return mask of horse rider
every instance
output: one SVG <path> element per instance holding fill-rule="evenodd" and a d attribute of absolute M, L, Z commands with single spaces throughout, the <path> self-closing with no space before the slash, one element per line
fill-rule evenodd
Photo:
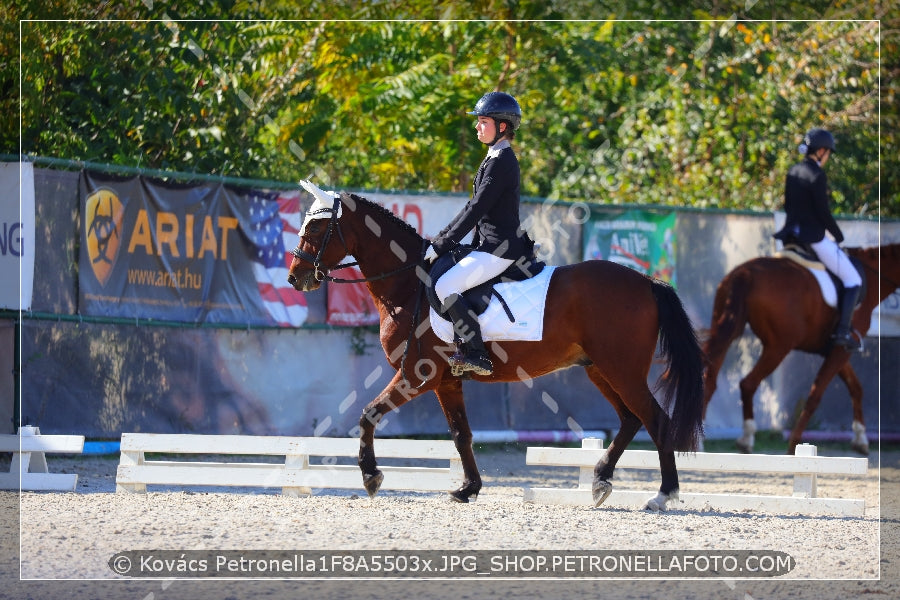
<path fill-rule="evenodd" d="M 474 228 L 473 250 L 447 271 L 435 283 L 435 292 L 453 323 L 457 351 L 450 359 L 450 364 L 460 371 L 472 371 L 479 375 L 491 375 L 493 366 L 484 345 L 478 319 L 461 293 L 501 274 L 527 251 L 520 227 L 520 170 L 518 160 L 510 144 L 521 121 L 521 110 L 516 98 L 504 92 L 490 92 L 483 95 L 468 114 L 477 116 L 475 127 L 478 140 L 487 146 L 487 153 L 475 176 L 472 196 L 458 214 L 432 239 L 424 259 L 430 262 L 454 248 Z"/>
<path fill-rule="evenodd" d="M 842 281 L 844 288 L 839 304 L 839 320 L 832 338 L 833 342 L 850 350 L 858 349 L 859 345 L 851 335 L 851 318 L 860 294 L 862 282 L 861 277 L 846 254 L 839 246 L 844 237 L 830 210 L 826 175 L 823 168 L 831 155 L 836 152 L 835 139 L 830 132 L 822 128 L 812 128 L 806 135 L 800 149 L 805 155 L 804 160 L 792 167 L 786 176 L 784 209 L 786 214 L 786 221 L 783 228 L 773 236 L 785 243 L 793 242 L 809 245 L 823 264 Z M 826 231 L 830 233 L 833 239 L 826 236 Z"/>

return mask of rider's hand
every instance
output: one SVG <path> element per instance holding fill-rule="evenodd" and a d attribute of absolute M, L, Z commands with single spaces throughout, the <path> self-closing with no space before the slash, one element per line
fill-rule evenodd
<path fill-rule="evenodd" d="M 437 257 L 437 253 L 434 246 L 429 245 L 428 249 L 424 257 L 424 260 L 429 263 L 433 263 Z"/>

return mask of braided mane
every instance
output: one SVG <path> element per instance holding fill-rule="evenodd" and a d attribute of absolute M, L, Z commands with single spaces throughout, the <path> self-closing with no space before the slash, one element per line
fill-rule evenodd
<path fill-rule="evenodd" d="M 422 239 L 414 227 L 391 211 L 383 206 L 356 194 L 348 193 L 347 195 L 351 197 L 354 201 L 359 202 L 367 206 L 372 210 L 378 213 L 396 226 L 419 239 Z M 350 209 L 355 211 L 355 206 Z"/>

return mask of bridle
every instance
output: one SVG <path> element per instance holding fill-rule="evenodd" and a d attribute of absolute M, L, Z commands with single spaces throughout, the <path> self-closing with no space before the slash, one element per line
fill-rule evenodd
<path fill-rule="evenodd" d="M 301 249 L 300 244 L 290 252 L 295 257 L 308 262 L 313 265 L 316 281 L 328 281 L 336 283 L 358 283 L 374 281 L 387 278 L 423 264 L 421 259 L 429 242 L 424 240 L 419 260 L 410 262 L 397 269 L 371 277 L 358 279 L 345 279 L 332 277 L 328 273 L 332 270 L 359 265 L 358 261 L 350 263 L 341 263 L 333 267 L 324 267 L 322 260 L 323 255 L 335 231 L 341 241 L 346 255 L 350 254 L 338 220 L 338 214 L 340 206 L 340 197 L 335 197 L 333 206 L 329 208 L 325 207 L 312 211 L 307 212 L 307 216 L 330 212 L 329 224 L 318 251 L 315 256 Z M 416 302 L 412 318 L 410 332 L 401 360 L 400 370 L 403 377 L 408 381 L 405 371 L 405 365 L 415 331 L 415 324 L 418 323 L 423 295 L 422 290 L 424 283 L 422 279 L 418 277 L 419 281 L 416 296 Z M 417 338 L 417 344 L 421 353 L 421 340 Z M 428 380 L 423 378 L 423 382 L 416 387 L 422 387 Z M 300 235 L 302 244 L 303 231 Z"/>
<path fill-rule="evenodd" d="M 347 263 L 341 263 L 332 267 L 323 266 L 322 257 L 335 231 L 343 246 L 346 255 L 350 255 L 338 218 L 340 203 L 340 198 L 336 196 L 332 208 L 325 207 L 312 211 L 307 212 L 307 216 L 330 213 L 328 227 L 317 252 L 315 256 L 301 249 L 300 244 L 290 252 L 295 257 L 308 262 L 313 265 L 315 280 L 320 281 L 327 281 L 337 283 L 360 283 L 374 281 L 386 278 L 416 267 L 419 263 L 414 261 L 406 264 L 398 269 L 367 278 L 351 279 L 336 278 L 329 275 L 330 271 L 358 265 L 358 261 Z M 302 244 L 303 231 L 300 235 Z"/>

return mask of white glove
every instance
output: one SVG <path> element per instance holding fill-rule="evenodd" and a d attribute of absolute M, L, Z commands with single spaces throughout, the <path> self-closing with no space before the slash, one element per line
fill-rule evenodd
<path fill-rule="evenodd" d="M 438 257 L 437 252 L 433 246 L 429 245 L 428 249 L 425 254 L 424 259 L 426 262 L 431 263 Z"/>
<path fill-rule="evenodd" d="M 319 201 L 330 207 L 338 196 L 334 191 L 324 191 L 308 180 L 300 180 L 300 184 L 304 189 L 315 197 Z"/>

